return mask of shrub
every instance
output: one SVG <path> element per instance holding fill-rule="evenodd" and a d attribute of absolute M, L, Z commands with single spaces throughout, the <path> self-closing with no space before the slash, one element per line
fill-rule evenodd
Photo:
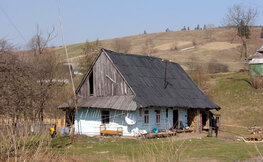
<path fill-rule="evenodd" d="M 216 62 L 217 61 L 212 60 L 208 65 L 207 69 L 208 71 L 208 73 L 216 73 L 225 72 L 229 72 L 228 66 L 224 64 Z"/>
<path fill-rule="evenodd" d="M 250 81 L 251 86 L 256 89 L 260 89 L 263 88 L 263 78 L 260 76 L 251 76 Z"/>
<path fill-rule="evenodd" d="M 194 46 L 198 45 L 197 44 L 196 40 L 192 40 L 192 45 Z"/>
<path fill-rule="evenodd" d="M 100 44 L 99 40 L 94 41 L 96 42 L 92 42 L 86 41 L 86 42 L 82 48 L 81 48 L 82 50 L 82 54 L 85 55 L 85 59 L 81 59 L 80 62 L 82 66 L 84 69 L 81 70 L 86 71 L 90 66 L 97 55 L 98 51 L 99 52 L 102 47 L 101 42 Z"/>
<path fill-rule="evenodd" d="M 192 71 L 190 75 L 192 79 L 198 86 L 200 88 L 203 90 L 205 90 L 207 86 L 208 77 L 207 76 L 203 67 L 200 67 L 196 69 L 197 70 Z"/>
<path fill-rule="evenodd" d="M 179 48 L 176 42 L 175 41 L 172 45 L 171 43 L 170 49 L 171 51 L 175 51 L 179 50 Z"/>

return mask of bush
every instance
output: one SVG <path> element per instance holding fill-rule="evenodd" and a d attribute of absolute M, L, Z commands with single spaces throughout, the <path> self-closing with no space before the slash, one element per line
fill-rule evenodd
<path fill-rule="evenodd" d="M 171 43 L 170 49 L 171 51 L 175 51 L 179 50 L 179 48 L 176 42 L 175 41 L 172 45 Z"/>
<path fill-rule="evenodd" d="M 225 72 L 229 72 L 228 66 L 224 64 L 220 63 L 217 62 L 212 60 L 208 65 L 207 69 L 208 71 L 208 73 L 216 73 Z"/>
<path fill-rule="evenodd" d="M 89 68 L 93 61 L 96 57 L 98 53 L 102 47 L 101 42 L 100 44 L 99 40 L 94 41 L 96 42 L 92 42 L 86 41 L 86 42 L 81 49 L 82 49 L 82 54 L 85 55 L 85 59 L 81 59 L 80 62 L 83 68 L 82 70 L 83 72 L 87 70 Z"/>
<path fill-rule="evenodd" d="M 192 40 L 192 45 L 194 46 L 198 45 L 197 44 L 196 40 Z"/>
<path fill-rule="evenodd" d="M 251 86 L 256 89 L 260 89 L 263 88 L 263 78 L 260 76 L 251 76 L 250 81 Z"/>
<path fill-rule="evenodd" d="M 204 91 L 206 90 L 207 86 L 207 82 L 209 78 L 207 76 L 203 67 L 199 66 L 201 67 L 199 67 L 195 70 L 191 71 L 190 75 L 192 79 L 198 86 L 200 88 Z"/>

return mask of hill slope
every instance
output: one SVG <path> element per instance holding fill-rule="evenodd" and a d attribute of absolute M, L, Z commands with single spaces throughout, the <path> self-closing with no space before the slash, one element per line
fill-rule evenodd
<path fill-rule="evenodd" d="M 124 40 L 130 42 L 130 49 L 128 53 L 140 54 L 144 53 L 144 47 L 147 41 L 148 40 L 152 40 L 153 46 L 155 52 L 150 55 L 163 58 L 168 59 L 181 64 L 187 70 L 187 65 L 194 57 L 194 61 L 202 64 L 206 64 L 210 62 L 219 62 L 228 65 L 230 71 L 236 71 L 244 67 L 243 66 L 242 59 L 240 59 L 240 44 L 238 40 L 234 35 L 233 29 L 221 28 L 215 28 L 217 29 L 206 30 L 176 31 L 166 32 L 147 34 L 142 34 L 138 35 L 119 38 L 119 39 Z M 263 43 L 263 39 L 260 39 L 260 28 L 253 28 L 251 38 L 248 40 L 249 54 L 253 54 Z M 83 55 L 82 52 L 82 48 L 85 43 L 79 43 L 79 44 L 68 45 L 69 56 L 75 61 L 80 61 Z M 116 51 L 113 46 L 115 39 L 108 39 L 106 40 L 101 40 L 102 47 L 111 50 Z M 64 51 L 62 47 L 58 47 L 57 50 L 58 53 L 62 54 Z M 189 50 L 181 51 L 181 49 L 194 46 L 195 44 L 195 48 Z M 172 50 L 170 49 L 175 47 L 179 50 Z"/>

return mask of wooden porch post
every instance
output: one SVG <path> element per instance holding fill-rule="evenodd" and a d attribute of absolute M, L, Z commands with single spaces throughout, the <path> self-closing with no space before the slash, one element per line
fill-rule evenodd
<path fill-rule="evenodd" d="M 212 120 L 211 122 L 211 117 L 209 111 L 208 111 L 207 115 L 208 113 L 208 137 L 212 137 L 212 129 L 211 124 Z"/>
<path fill-rule="evenodd" d="M 196 130 L 197 133 L 201 133 L 200 128 L 201 127 L 200 124 L 201 119 L 200 118 L 200 109 L 197 109 L 197 114 L 196 112 L 197 117 Z"/>

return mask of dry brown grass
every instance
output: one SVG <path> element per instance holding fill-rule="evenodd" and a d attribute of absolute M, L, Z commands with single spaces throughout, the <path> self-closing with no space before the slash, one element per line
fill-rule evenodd
<path fill-rule="evenodd" d="M 56 153 L 51 151 L 51 146 L 52 138 L 50 137 L 49 130 L 50 124 L 33 123 L 29 121 L 21 120 L 17 123 L 12 123 L 12 120 L 5 119 L 0 121 L 0 161 L 13 161 L 17 162 L 24 161 L 48 161 L 53 162 L 62 160 L 63 161 L 79 161 L 75 157 L 69 156 L 65 153 L 61 154 Z M 51 119 L 46 119 L 45 121 L 53 122 L 57 122 L 59 120 Z M 57 130 L 59 129 L 57 126 Z"/>
<path fill-rule="evenodd" d="M 154 49 L 159 49 L 151 55 L 154 56 L 171 60 L 177 62 L 181 64 L 185 70 L 188 70 L 186 65 L 189 60 L 193 55 L 199 59 L 199 63 L 204 64 L 208 64 L 211 60 L 215 59 L 220 63 L 228 65 L 230 71 L 238 71 L 244 67 L 243 59 L 240 58 L 240 51 L 239 46 L 240 42 L 237 37 L 234 36 L 236 32 L 232 29 L 226 28 L 217 28 L 212 30 L 212 35 L 211 39 L 207 39 L 206 32 L 202 30 L 194 31 L 180 31 L 166 32 L 146 34 L 142 34 L 120 38 L 123 40 L 129 41 L 131 46 L 129 53 L 142 54 L 142 50 L 146 40 L 152 40 L 155 47 Z M 261 28 L 253 28 L 251 31 L 251 37 L 248 41 L 249 54 L 253 54 L 258 48 L 262 46 L 263 41 L 260 37 Z M 80 58 L 81 52 L 81 48 L 84 43 L 68 45 L 70 56 Z M 192 41 L 195 40 L 197 47 L 194 49 L 185 51 L 175 50 L 171 50 L 171 46 L 175 45 L 180 49 L 192 46 Z M 102 47 L 113 50 L 112 43 L 115 39 L 109 39 L 105 40 L 101 40 Z M 63 49 L 58 49 L 58 53 L 62 53 Z"/>
<path fill-rule="evenodd" d="M 172 42 L 163 44 L 155 47 L 155 49 L 161 50 L 164 51 L 170 50 L 173 46 L 174 45 L 175 45 L 179 48 L 188 47 L 192 46 L 192 42 L 186 41 L 180 41 L 176 42 Z"/>
<path fill-rule="evenodd" d="M 212 43 L 207 43 L 199 47 L 199 49 L 204 50 L 225 50 L 235 48 L 239 46 L 239 44 L 232 44 L 228 42 L 210 42 Z"/>

